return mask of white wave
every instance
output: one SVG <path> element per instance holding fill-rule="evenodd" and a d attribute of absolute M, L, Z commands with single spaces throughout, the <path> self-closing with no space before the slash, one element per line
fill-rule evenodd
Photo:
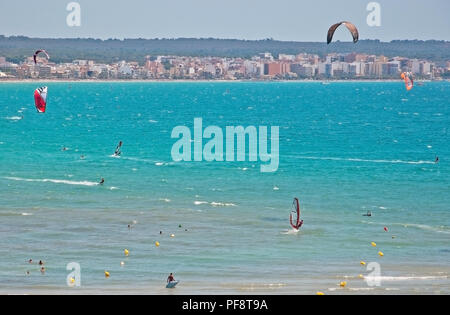
<path fill-rule="evenodd" d="M 197 205 L 201 205 L 208 204 L 214 207 L 235 207 L 236 205 L 237 204 L 231 203 L 215 202 L 216 201 L 211 202 L 203 201 L 194 201 L 194 204 Z"/>
<path fill-rule="evenodd" d="M 299 233 L 299 230 L 295 229 L 291 229 L 289 230 L 288 230 L 281 232 L 281 234 L 288 235 L 294 235 Z"/>
<path fill-rule="evenodd" d="M 228 203 L 216 202 L 210 202 L 211 206 L 216 207 L 235 207 L 236 205 L 232 203 Z"/>
<path fill-rule="evenodd" d="M 152 123 L 158 123 L 158 121 L 154 120 L 150 120 L 147 122 Z"/>
<path fill-rule="evenodd" d="M 368 276 L 363 278 L 366 280 L 375 281 L 402 281 L 421 280 L 433 280 L 448 279 L 448 276 Z"/>
<path fill-rule="evenodd" d="M 410 228 L 408 227 L 439 233 L 450 234 L 450 230 L 449 227 L 445 226 L 431 226 L 422 224 L 402 223 L 378 223 L 364 220 L 360 222 L 371 225 L 390 226 L 400 226 L 406 228 Z"/>
<path fill-rule="evenodd" d="M 21 213 L 22 216 L 31 216 L 34 214 L 30 213 Z"/>
<path fill-rule="evenodd" d="M 365 287 L 363 288 L 348 288 L 348 290 L 353 291 L 371 291 L 376 289 L 373 287 Z"/>
<path fill-rule="evenodd" d="M 344 161 L 355 162 L 379 163 L 383 163 L 402 164 L 435 164 L 435 162 L 433 161 L 425 161 L 421 160 L 417 161 L 393 160 L 373 160 L 367 159 L 353 158 L 349 158 L 327 157 L 314 157 L 300 156 L 294 157 L 298 159 L 320 160 Z"/>
<path fill-rule="evenodd" d="M 163 201 L 168 203 L 172 201 L 171 200 L 167 198 L 161 198 L 158 200 Z"/>
<path fill-rule="evenodd" d="M 411 227 L 420 229 L 439 233 L 450 234 L 450 230 L 442 230 L 446 228 L 443 226 L 438 227 L 421 224 L 407 224 L 397 223 L 392 225 L 400 225 L 406 228 Z"/>
<path fill-rule="evenodd" d="M 96 182 L 84 181 L 71 181 L 67 180 L 47 179 L 30 179 L 14 177 L 3 177 L 6 179 L 18 181 L 35 182 L 49 182 L 59 184 L 75 185 L 88 186 L 96 186 L 100 184 Z"/>
<path fill-rule="evenodd" d="M 117 190 L 120 188 L 116 187 L 113 186 L 108 189 L 112 190 Z"/>
<path fill-rule="evenodd" d="M 23 118 L 24 117 L 17 116 L 13 116 L 11 117 L 7 117 L 4 119 L 15 121 L 22 120 Z"/>
<path fill-rule="evenodd" d="M 280 188 L 276 186 L 275 187 L 274 185 L 273 190 L 276 191 L 280 190 Z"/>
<path fill-rule="evenodd" d="M 153 164 L 157 166 L 166 166 L 170 164 L 166 162 L 163 162 L 155 160 L 139 158 L 131 157 L 121 157 L 121 159 L 126 160 L 137 162 L 148 163 Z"/>

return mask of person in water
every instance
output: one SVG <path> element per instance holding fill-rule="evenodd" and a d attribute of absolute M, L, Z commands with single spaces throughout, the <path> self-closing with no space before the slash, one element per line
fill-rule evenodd
<path fill-rule="evenodd" d="M 102 185 L 105 183 L 105 179 L 103 178 L 102 178 L 99 184 Z"/>
<path fill-rule="evenodd" d="M 363 215 L 364 216 L 371 217 L 372 215 L 371 211 L 368 211 L 367 214 Z"/>
<path fill-rule="evenodd" d="M 171 274 L 170 272 L 170 274 L 167 279 L 167 283 L 169 283 L 175 281 L 175 279 L 172 272 Z"/>
<path fill-rule="evenodd" d="M 439 161 L 439 157 L 436 157 L 435 162 L 436 163 L 440 162 Z"/>

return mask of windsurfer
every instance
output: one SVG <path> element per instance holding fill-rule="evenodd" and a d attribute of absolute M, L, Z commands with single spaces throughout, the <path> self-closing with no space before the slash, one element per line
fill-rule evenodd
<path fill-rule="evenodd" d="M 123 143 L 121 140 L 116 148 L 114 155 L 115 156 L 120 156 L 122 154 L 121 149 Z"/>
<path fill-rule="evenodd" d="M 294 198 L 293 205 L 294 208 L 295 206 L 295 210 L 292 211 L 290 215 L 290 223 L 292 227 L 296 230 L 299 230 L 300 228 L 303 224 L 303 220 L 300 219 L 300 215 L 301 215 L 300 211 L 300 207 L 298 198 Z M 293 214 L 296 214 L 296 219 L 294 224 L 293 218 Z"/>

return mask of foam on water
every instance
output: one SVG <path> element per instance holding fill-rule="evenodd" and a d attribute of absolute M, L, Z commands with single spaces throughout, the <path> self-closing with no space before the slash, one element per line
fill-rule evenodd
<path fill-rule="evenodd" d="M 99 183 L 87 181 L 71 181 L 67 180 L 49 179 L 33 179 L 14 177 L 4 177 L 5 179 L 17 181 L 34 182 L 48 182 L 58 184 L 74 185 L 87 186 L 96 186 L 100 185 Z"/>
<path fill-rule="evenodd" d="M 303 156 L 297 156 L 293 158 L 295 158 L 299 159 L 316 160 L 323 160 L 340 161 L 357 162 L 378 163 L 402 164 L 437 164 L 433 161 L 422 161 L 424 160 L 416 161 L 394 160 L 385 160 L 379 159 L 381 160 L 371 159 L 349 158 L 329 157 L 325 157 Z"/>

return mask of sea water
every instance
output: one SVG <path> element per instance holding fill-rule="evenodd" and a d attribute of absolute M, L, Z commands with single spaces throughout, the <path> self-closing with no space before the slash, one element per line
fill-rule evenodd
<path fill-rule="evenodd" d="M 450 82 L 428 82 L 407 92 L 401 82 L 339 82 L 323 85 L 319 83 L 181 82 L 153 83 L 62 83 L 2 83 L 0 90 L 0 293 L 166 293 L 165 280 L 172 271 L 180 284 L 172 293 L 316 293 L 450 293 L 450 177 Z M 171 156 L 173 127 L 184 126 L 193 129 L 194 118 L 202 118 L 204 126 L 279 126 L 279 169 L 272 173 L 261 173 L 259 162 L 174 162 Z M 294 196 L 299 197 L 304 225 L 298 233 L 290 232 L 289 217 Z M 34 108 L 33 92 L 40 84 L 49 86 L 47 113 L 39 115 Z M 359 261 L 379 263 L 381 286 L 371 287 L 357 275 L 367 277 L 372 274 Z M 80 264 L 81 287 L 68 288 L 66 265 L 72 262 Z M 118 141 L 123 141 L 122 157 L 113 157 Z M 40 273 L 39 259 L 45 262 L 45 274 Z M 343 289 L 337 285 L 344 280 L 349 284 Z M 129 257 L 124 257 L 124 248 L 129 250 Z M 104 271 L 110 272 L 110 278 L 105 278 Z M 372 217 L 362 216 L 370 210 Z"/>

